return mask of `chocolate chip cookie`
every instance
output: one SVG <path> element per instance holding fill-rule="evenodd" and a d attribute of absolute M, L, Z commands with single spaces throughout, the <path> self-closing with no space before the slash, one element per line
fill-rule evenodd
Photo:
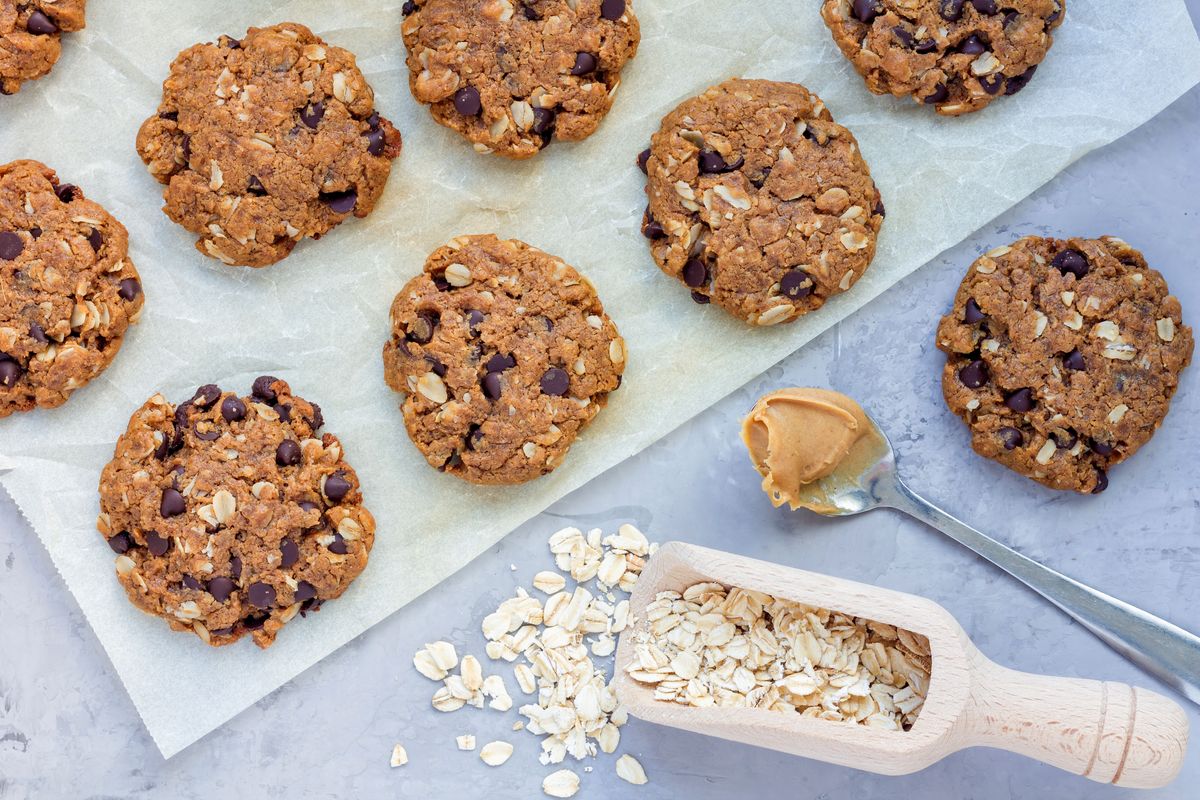
<path fill-rule="evenodd" d="M 1182 322 L 1180 302 L 1170 294 L 1161 273 L 1149 268 L 1141 253 L 1115 237 L 1058 239 L 1027 237 L 981 256 L 972 266 L 957 292 L 953 311 L 940 321 L 936 345 L 948 355 L 942 382 L 947 405 L 970 426 L 975 451 L 1051 488 L 1097 493 L 1108 487 L 1108 468 L 1133 455 L 1159 428 L 1193 350 L 1192 330 Z"/>
<path fill-rule="evenodd" d="M 553 140 L 576 141 L 592 135 L 611 107 L 624 65 L 635 56 L 640 38 L 638 22 L 627 0 L 411 0 L 404 5 L 403 37 L 407 48 L 411 91 L 418 101 L 429 105 L 435 120 L 473 142 L 476 150 L 522 160 L 536 154 Z"/>
<path fill-rule="evenodd" d="M 978 111 L 1000 96 L 1015 94 L 1028 84 L 1053 43 L 1053 32 L 1063 21 L 1066 0 L 853 0 L 824 0 L 821 12 L 839 48 L 864 78 L 871 93 L 913 97 L 917 102 L 933 106 L 939 114 L 953 116 Z"/>
<path fill-rule="evenodd" d="M 36 407 L 55 407 L 103 371 L 119 353 L 128 326 L 139 318 L 144 299 L 138 274 L 127 254 L 127 230 L 97 203 L 86 199 L 79 186 L 59 182 L 55 172 L 40 162 L 26 160 L 0 165 L 0 418 Z"/>
<path fill-rule="evenodd" d="M 390 313 L 391 335 L 383 351 L 385 377 L 392 389 L 405 395 L 402 407 L 407 432 L 430 464 L 440 470 L 478 484 L 516 484 L 541 476 L 559 465 L 577 436 L 619 386 L 626 359 L 625 344 L 587 279 L 560 259 L 519 241 L 481 235 L 458 237 L 429 256 L 422 274 L 410 281 L 395 298 Z"/>
<path fill-rule="evenodd" d="M 267 28 L 251 28 L 241 41 L 223 35 L 217 44 L 199 44 L 182 52 L 172 64 L 157 114 L 143 122 L 137 138 L 137 150 L 153 176 L 166 186 L 164 212 L 173 220 L 200 237 L 196 249 L 227 264 L 260 267 L 280 261 L 305 237 L 319 238 L 351 216 L 366 217 L 377 205 L 402 142 L 398 131 L 375 111 L 373 93 L 349 51 L 327 44 L 301 24 L 285 23 Z"/>
<path fill-rule="evenodd" d="M 292 394 L 287 382 L 266 375 L 255 380 L 247 397 L 206 384 L 190 399 L 175 406 L 157 393 L 135 412 L 99 482 L 101 510 L 97 526 L 116 555 L 116 573 L 132 602 L 144 612 L 165 618 L 173 630 L 194 633 L 213 647 L 229 644 L 248 634 L 259 647 L 269 647 L 284 624 L 342 594 L 367 563 L 376 525 L 364 505 L 356 476 L 334 435 L 317 433 L 323 423 L 320 407 Z"/>
<path fill-rule="evenodd" d="M 60 57 L 61 49 L 61 33 L 79 31 L 85 27 L 85 0 L 0 0 L 0 94 L 11 95 L 19 91 L 23 82 L 39 78 L 49 73 Z"/>
<path fill-rule="evenodd" d="M 828 298 L 849 289 L 871 264 L 884 214 L 883 204 L 853 134 L 833 120 L 821 99 L 798 84 L 734 78 L 687 100 L 668 115 L 637 162 L 646 175 L 649 204 L 643 219 L 642 231 L 661 270 L 685 284 L 696 303 L 714 302 L 740 319 L 762 327 L 791 321 L 822 306 Z"/>

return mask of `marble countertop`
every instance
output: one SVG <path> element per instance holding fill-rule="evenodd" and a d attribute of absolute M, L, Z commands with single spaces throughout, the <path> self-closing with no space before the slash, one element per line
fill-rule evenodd
<path fill-rule="evenodd" d="M 966 266 L 978 253 L 1026 234 L 1118 235 L 1130 242 L 1166 275 L 1192 326 L 1200 323 L 1200 194 L 1195 140 L 1200 129 L 1200 90 L 1193 90 L 1145 127 L 1076 164 L 1047 186 L 811 344 L 640 454 L 596 479 L 524 525 L 461 572 L 170 761 L 161 759 L 99 645 L 34 534 L 0 493 L 0 800 L 31 798 L 370 797 L 541 797 L 538 738 L 509 730 L 517 712 L 434 712 L 428 702 L 434 686 L 411 670 L 411 655 L 426 642 L 445 637 L 482 657 L 479 622 L 502 598 L 552 564 L 545 538 L 562 525 L 613 527 L 632 520 L 655 541 L 680 539 L 930 597 L 950 609 L 987 656 L 1026 671 L 1124 681 L 1166 691 L 1039 597 L 938 533 L 888 510 L 840 521 L 771 508 L 737 438 L 738 419 L 760 393 L 785 385 L 828 385 L 859 398 L 892 437 L 912 488 L 1034 558 L 1195 631 L 1200 600 L 1200 426 L 1200 366 L 1188 370 L 1162 431 L 1132 461 L 1112 471 L 1109 491 L 1095 498 L 1053 493 L 971 453 L 965 428 L 943 405 L 938 382 L 943 359 L 933 344 L 933 330 Z M 712 799 L 750 794 L 811 800 L 890 797 L 1089 800 L 1130 796 L 1185 800 L 1200 786 L 1200 736 L 1194 736 L 1181 777 L 1170 788 L 1142 793 L 1105 787 L 1008 753 L 980 749 L 958 753 L 914 776 L 887 778 L 632 721 L 622 732 L 621 749 L 642 761 L 651 783 L 634 788 L 616 779 L 612 755 L 574 765 L 584 778 L 579 798 L 619 797 Z M 517 750 L 507 765 L 493 770 L 454 746 L 462 733 L 511 741 Z M 393 771 L 387 761 L 395 742 L 406 745 L 411 763 Z M 1200 727 L 1200 709 L 1187 705 L 1193 729 Z M 1188 0 L 1194 19 L 1200 18 L 1200 0 Z"/>

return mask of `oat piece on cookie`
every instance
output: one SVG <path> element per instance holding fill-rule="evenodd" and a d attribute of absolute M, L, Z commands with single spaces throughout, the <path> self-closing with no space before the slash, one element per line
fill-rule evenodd
<path fill-rule="evenodd" d="M 318 432 L 324 422 L 319 407 L 292 394 L 287 382 L 265 375 L 254 381 L 251 394 L 243 397 L 210 384 L 199 388 L 191 399 L 175 406 L 157 394 L 136 411 L 101 476 L 99 529 L 116 555 L 116 572 L 131 601 L 144 612 L 165 618 L 175 631 L 192 632 L 212 646 L 227 645 L 249 634 L 259 647 L 269 647 L 282 627 L 296 616 L 340 596 L 366 565 L 376 526 L 364 504 L 357 477 L 335 436 Z"/>
<path fill-rule="evenodd" d="M 165 214 L 199 237 L 196 249 L 227 264 L 260 267 L 282 260 L 304 237 L 319 238 L 351 216 L 366 217 L 377 205 L 402 142 L 399 132 L 374 109 L 374 94 L 349 51 L 327 44 L 301 24 L 285 23 L 267 28 L 251 28 L 241 41 L 223 35 L 217 44 L 198 44 L 182 52 L 171 66 L 157 114 L 143 122 L 137 138 L 137 150 L 153 176 L 164 185 Z"/>
<path fill-rule="evenodd" d="M 972 265 L 957 292 L 953 309 L 939 324 L 936 345 L 948 355 L 942 381 L 946 404 L 970 426 L 975 451 L 1051 488 L 1097 493 L 1108 487 L 1108 468 L 1133 455 L 1159 428 L 1193 350 L 1192 330 L 1182 322 L 1180 302 L 1170 294 L 1162 274 L 1148 267 L 1141 253 L 1116 237 L 1058 239 L 1027 237 L 983 255 Z"/>
<path fill-rule="evenodd" d="M 429 105 L 435 120 L 473 142 L 476 150 L 518 159 L 532 157 L 553 140 L 578 141 L 593 134 L 611 107 L 624 65 L 636 55 L 640 37 L 638 21 L 628 0 L 412 0 L 404 5 L 403 37 L 407 48 L 411 91 L 418 101 Z"/>
<path fill-rule="evenodd" d="M 139 318 L 144 299 L 139 277 L 127 253 L 127 231 L 97 203 L 86 199 L 80 187 L 60 182 L 54 171 L 37 161 L 22 160 L 0 166 L 0 418 L 36 407 L 55 407 L 103 371 L 119 353 L 127 328 Z"/>
<path fill-rule="evenodd" d="M 741 320 L 763 326 L 795 321 L 799 316 L 821 307 L 829 297 L 848 290 L 870 265 L 884 217 L 883 203 L 852 133 L 835 122 L 821 100 L 799 84 L 733 78 L 685 101 L 668 115 L 637 162 L 647 175 L 646 191 L 650 201 L 641 226 L 658 267 L 687 286 L 697 303 L 714 302 Z"/>
<path fill-rule="evenodd" d="M 820 11 L 839 48 L 865 80 L 872 93 L 914 97 L 917 102 L 933 106 L 939 114 L 953 116 L 978 111 L 999 97 L 1017 93 L 1028 84 L 1053 43 L 1053 32 L 1063 21 L 1066 0 L 848 0 L 825 0 Z"/>
<path fill-rule="evenodd" d="M 459 237 L 430 254 L 423 271 L 400 291 L 390 308 L 391 334 L 383 353 L 386 382 L 405 396 L 402 407 L 408 434 L 431 466 L 476 484 L 516 484 L 541 476 L 558 467 L 575 439 L 620 384 L 626 360 L 625 344 L 589 282 L 564 261 L 519 241 L 482 235 Z"/>
<path fill-rule="evenodd" d="M 19 91 L 23 82 L 37 79 L 49 73 L 60 57 L 61 49 L 61 33 L 79 31 L 85 27 L 85 0 L 0 0 L 0 94 L 11 95 Z"/>

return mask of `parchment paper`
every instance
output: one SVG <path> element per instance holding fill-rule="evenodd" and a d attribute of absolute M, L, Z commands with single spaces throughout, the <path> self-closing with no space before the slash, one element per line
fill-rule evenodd
<path fill-rule="evenodd" d="M 910 102 L 870 96 L 832 43 L 812 0 L 638 0 L 642 51 L 625 73 L 615 108 L 596 136 L 579 145 L 557 145 L 525 164 L 477 155 L 455 135 L 437 125 L 408 92 L 399 33 L 401 0 L 193 0 L 92 0 L 86 32 L 67 37 L 63 58 L 51 76 L 0 102 L 0 160 L 41 159 L 104 205 L 129 228 L 132 256 L 144 279 L 147 309 L 111 369 L 62 408 L 0 420 L 0 451 L 11 470 L 0 479 L 36 530 L 99 638 L 161 751 L 168 758 L 443 579 L 551 502 L 654 441 L 803 344 L 1037 188 L 1078 157 L 1131 131 L 1200 80 L 1200 46 L 1182 0 L 1073 0 L 1050 57 L 1026 91 L 967 118 L 944 120 Z M 379 526 L 368 569 L 342 599 L 289 626 L 266 653 L 246 642 L 215 651 L 132 609 L 113 575 L 112 555 L 95 528 L 98 476 L 131 412 L 156 390 L 180 401 L 208 381 L 245 393 L 254 375 L 276 373 L 324 408 L 328 430 L 341 437 Z M 751 331 L 714 308 L 697 306 L 654 266 L 639 232 L 643 177 L 632 163 L 665 112 L 685 97 L 732 75 L 800 81 L 824 97 L 836 119 L 855 131 L 889 211 L 876 261 L 853 290 L 795 325 Z M 376 91 L 378 108 L 401 128 L 406 142 L 380 207 L 366 220 L 348 222 L 320 242 L 303 243 L 285 262 L 261 271 L 225 268 L 192 250 L 192 237 L 160 214 L 160 186 L 144 171 L 133 145 L 138 126 L 156 107 L 169 62 L 186 45 L 286 19 L 305 23 L 330 42 L 352 49 Z M 429 469 L 405 436 L 396 398 L 383 383 L 380 355 L 390 300 L 434 248 L 453 235 L 472 231 L 520 238 L 559 255 L 589 274 L 629 344 L 630 362 L 624 385 L 554 474 L 521 488 L 474 488 Z"/>

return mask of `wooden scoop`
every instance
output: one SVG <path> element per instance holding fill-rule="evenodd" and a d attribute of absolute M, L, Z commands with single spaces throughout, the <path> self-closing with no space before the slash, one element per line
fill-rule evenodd
<path fill-rule="evenodd" d="M 1158 693 L 1120 683 L 1022 673 L 999 666 L 982 655 L 948 611 L 928 599 L 677 542 L 664 544 L 645 566 L 630 602 L 630 627 L 620 636 L 614 682 L 621 702 L 631 714 L 648 721 L 878 773 L 895 775 L 916 772 L 959 750 L 980 745 L 1019 753 L 1099 782 L 1134 788 L 1161 787 L 1176 778 L 1186 751 L 1188 720 L 1179 705 Z M 654 690 L 628 677 L 625 667 L 636 660 L 634 634 L 657 592 L 679 591 L 704 580 L 755 590 L 777 597 L 893 625 L 928 637 L 932 662 L 928 695 L 910 731 L 888 731 L 851 723 L 803 717 L 797 713 L 750 708 L 692 707 L 654 699 Z"/>

